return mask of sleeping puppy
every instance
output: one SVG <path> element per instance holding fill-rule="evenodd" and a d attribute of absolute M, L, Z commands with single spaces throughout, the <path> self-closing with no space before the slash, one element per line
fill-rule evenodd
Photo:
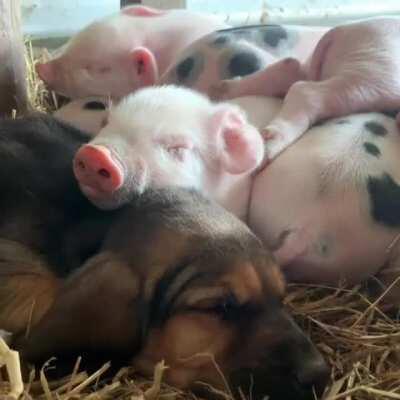
<path fill-rule="evenodd" d="M 179 388 L 192 388 L 201 380 L 223 389 L 222 379 L 215 366 L 216 361 L 235 392 L 240 388 L 258 399 L 268 395 L 274 398 L 309 398 L 313 384 L 319 388 L 326 383 L 328 370 L 322 357 L 282 307 L 285 285 L 277 265 L 259 241 L 240 220 L 192 190 L 149 190 L 119 210 L 107 212 L 97 210 L 81 194 L 72 175 L 72 159 L 77 147 L 87 139 L 84 134 L 49 117 L 38 116 L 19 120 L 0 122 L 0 184 L 2 188 L 0 226 L 0 327 L 14 334 L 14 346 L 26 361 L 40 363 L 54 355 L 60 358 L 80 355 L 131 362 L 142 374 L 152 374 L 155 364 L 163 358 L 169 367 L 166 380 Z"/>

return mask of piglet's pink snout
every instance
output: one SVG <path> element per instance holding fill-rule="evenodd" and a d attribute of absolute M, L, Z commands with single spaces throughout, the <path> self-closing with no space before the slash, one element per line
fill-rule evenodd
<path fill-rule="evenodd" d="M 74 174 L 80 185 L 82 190 L 90 197 L 102 197 L 100 195 L 111 194 L 120 188 L 124 182 L 124 174 L 122 168 L 117 161 L 112 158 L 111 152 L 107 147 L 98 145 L 92 145 L 88 144 L 81 147 L 75 156 L 73 164 Z"/>
<path fill-rule="evenodd" d="M 41 80 L 43 80 L 46 84 L 51 85 L 54 79 L 54 73 L 52 64 L 48 63 L 37 63 L 35 67 L 36 71 L 39 76 Z"/>

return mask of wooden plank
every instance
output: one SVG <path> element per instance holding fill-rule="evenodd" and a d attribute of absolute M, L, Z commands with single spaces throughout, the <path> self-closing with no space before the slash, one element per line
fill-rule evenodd
<path fill-rule="evenodd" d="M 28 104 L 27 95 L 27 78 L 25 56 L 25 48 L 22 35 L 20 9 L 20 0 L 0 0 L 0 116 L 10 115 L 14 108 L 19 112 L 24 113 L 27 109 Z"/>

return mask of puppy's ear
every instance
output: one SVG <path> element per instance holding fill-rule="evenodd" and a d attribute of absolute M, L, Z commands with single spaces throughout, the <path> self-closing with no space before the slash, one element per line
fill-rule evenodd
<path fill-rule="evenodd" d="M 0 239 L 0 327 L 15 334 L 24 333 L 31 325 L 35 325 L 43 316 L 50 307 L 54 300 L 60 284 L 59 280 L 45 263 L 42 258 L 20 243 L 3 239 Z"/>
<path fill-rule="evenodd" d="M 32 362 L 39 362 L 47 360 L 50 356 L 75 355 L 98 352 L 127 356 L 137 350 L 141 337 L 140 324 L 138 320 L 143 318 L 139 314 L 144 308 L 140 303 L 139 289 L 140 285 L 133 272 L 128 266 L 119 261 L 110 253 L 102 253 L 91 259 L 74 275 L 70 278 L 60 290 L 60 294 L 50 309 L 33 329 L 27 338 L 18 338 L 13 346 L 21 352 L 23 358 Z"/>

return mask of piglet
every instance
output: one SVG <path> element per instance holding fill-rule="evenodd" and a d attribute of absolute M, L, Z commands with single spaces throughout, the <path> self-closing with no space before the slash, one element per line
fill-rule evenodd
<path fill-rule="evenodd" d="M 92 136 L 95 136 L 102 128 L 106 120 L 108 114 L 108 110 L 111 104 L 111 99 L 106 97 L 93 96 L 85 98 L 73 100 L 60 108 L 53 113 L 53 116 L 57 119 L 75 127 L 76 128 L 87 133 Z"/>
<path fill-rule="evenodd" d="M 92 23 L 72 38 L 59 52 L 55 58 L 48 62 L 36 64 L 36 69 L 39 76 L 50 88 L 59 93 L 71 98 L 99 95 L 108 95 L 114 97 L 121 97 L 141 87 L 154 84 L 169 65 L 185 47 L 198 38 L 215 30 L 227 26 L 214 17 L 182 10 L 176 10 L 164 11 L 142 6 L 125 7 L 119 14 Z"/>
<path fill-rule="evenodd" d="M 314 128 L 265 168 L 263 140 L 259 132 L 280 110 L 281 99 L 251 96 L 224 103 L 213 103 L 199 93 L 183 88 L 164 86 L 143 89 L 128 97 L 110 111 L 108 123 L 90 143 L 81 147 L 75 156 L 74 171 L 82 191 L 96 206 L 114 209 L 150 187 L 180 186 L 196 188 L 245 221 L 273 251 L 290 281 L 336 284 L 345 278 L 350 283 L 360 282 L 375 274 L 385 265 L 395 268 L 400 262 L 398 246 L 393 246 L 400 232 L 400 185 L 399 164 L 400 138 L 394 119 L 381 114 L 370 113 L 332 120 Z"/>
<path fill-rule="evenodd" d="M 279 79 L 284 80 L 288 70 L 298 81 L 291 86 L 285 97 L 282 109 L 264 130 L 264 136 L 267 140 L 267 158 L 273 159 L 290 144 L 296 140 L 313 124 L 323 119 L 364 111 L 381 111 L 398 110 L 400 106 L 400 18 L 374 18 L 335 27 L 329 31 L 322 37 L 309 60 L 302 64 L 294 58 L 281 60 L 254 74 L 239 80 L 228 80 L 216 85 L 213 93 L 220 98 L 234 98 L 239 96 L 255 94 L 270 95 L 270 87 Z"/>
<path fill-rule="evenodd" d="M 295 57 L 302 61 L 308 59 L 321 37 L 327 32 L 328 28 L 324 27 L 310 27 L 290 25 L 261 24 L 235 27 L 219 30 L 202 37 L 191 44 L 177 57 L 160 78 L 157 84 L 175 84 L 191 88 L 213 97 L 218 95 L 218 85 L 222 80 L 243 77 L 264 69 L 268 66 L 285 57 Z M 294 82 L 299 79 L 299 63 L 290 63 L 282 64 L 278 63 L 277 68 L 268 70 L 275 75 L 268 80 L 268 87 L 263 86 L 270 96 L 283 96 Z"/>
<path fill-rule="evenodd" d="M 110 111 L 106 125 L 90 143 L 81 147 L 75 156 L 73 166 L 75 175 L 82 191 L 95 205 L 103 209 L 116 208 L 128 201 L 134 195 L 140 193 L 147 187 L 160 187 L 167 185 L 193 187 L 209 193 L 220 190 L 220 196 L 229 196 L 233 193 L 224 193 L 229 181 L 243 173 L 251 171 L 258 167 L 263 160 L 264 152 L 263 140 L 256 127 L 249 123 L 243 111 L 237 105 L 225 103 L 213 104 L 207 98 L 188 89 L 172 86 L 156 87 L 152 90 L 142 89 L 124 99 Z M 262 107 L 262 115 L 266 115 Z M 172 111 L 176 109 L 178 114 Z"/>

